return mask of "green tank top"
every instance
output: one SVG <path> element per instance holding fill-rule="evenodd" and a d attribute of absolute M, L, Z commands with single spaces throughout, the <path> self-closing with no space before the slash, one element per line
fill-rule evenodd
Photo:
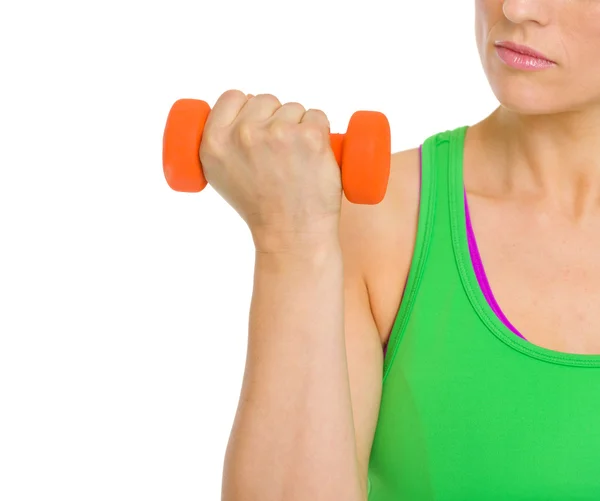
<path fill-rule="evenodd" d="M 404 295 L 385 353 L 381 406 L 370 459 L 368 482 L 369 501 L 437 501 L 600 500 L 600 355 L 567 354 L 542 348 L 515 335 L 495 314 L 480 288 L 470 258 L 466 229 L 463 175 L 463 155 L 466 126 L 431 136 L 422 145 L 422 181 L 419 219 L 415 250 Z"/>

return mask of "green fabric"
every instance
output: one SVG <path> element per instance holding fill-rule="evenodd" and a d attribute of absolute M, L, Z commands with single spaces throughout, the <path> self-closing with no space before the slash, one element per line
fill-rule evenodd
<path fill-rule="evenodd" d="M 463 152 L 466 126 L 432 136 L 423 143 L 422 188 L 416 246 L 405 293 L 389 342 L 384 364 L 382 401 L 369 466 L 369 501 L 417 501 L 600 500 L 600 355 L 581 355 L 561 353 L 539 347 L 517 336 L 497 318 L 480 290 L 470 257 L 466 229 L 463 180 Z"/>

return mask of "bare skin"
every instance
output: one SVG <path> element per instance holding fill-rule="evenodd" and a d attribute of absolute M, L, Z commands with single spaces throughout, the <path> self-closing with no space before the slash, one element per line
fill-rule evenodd
<path fill-rule="evenodd" d="M 302 255 L 257 258 L 246 373 L 239 405 L 225 460 L 223 483 L 223 501 L 366 500 L 368 463 L 381 400 L 383 351 L 395 319 L 410 266 L 417 226 L 420 169 L 418 148 L 393 154 L 390 184 L 385 200 L 377 206 L 355 206 L 342 199 L 338 236 Z M 469 128 L 465 146 L 464 177 L 474 229 L 490 285 L 504 313 L 530 342 L 556 351 L 600 355 L 600 263 L 596 251 L 600 246 L 600 0 L 476 0 L 476 38 L 484 70 L 501 105 L 493 114 Z M 508 67 L 495 54 L 494 41 L 507 40 L 535 48 L 557 64 L 543 72 L 524 72 Z M 271 246 L 272 241 L 256 231 L 262 245 Z M 323 123 L 323 117 L 313 114 L 313 124 Z M 322 232 L 331 235 L 328 222 Z"/>

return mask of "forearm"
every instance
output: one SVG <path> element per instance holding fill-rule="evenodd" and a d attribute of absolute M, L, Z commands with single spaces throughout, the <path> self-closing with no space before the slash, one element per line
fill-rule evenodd
<path fill-rule="evenodd" d="M 314 253 L 257 254 L 249 326 L 248 356 L 240 400 L 225 459 L 222 501 L 364 501 L 359 480 L 344 336 L 344 306 L 342 253 L 338 241 L 334 239 Z"/>

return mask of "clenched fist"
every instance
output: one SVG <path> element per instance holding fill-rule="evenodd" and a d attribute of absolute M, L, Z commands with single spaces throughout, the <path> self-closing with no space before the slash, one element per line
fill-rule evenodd
<path fill-rule="evenodd" d="M 298 103 L 281 104 L 275 96 L 268 94 L 249 96 L 237 90 L 230 90 L 221 95 L 208 117 L 204 130 L 200 147 L 200 158 L 206 179 L 215 190 L 233 207 L 249 226 L 257 250 L 266 252 L 275 251 L 282 246 L 311 242 L 337 235 L 342 196 L 341 173 L 330 146 L 330 124 L 325 114 L 319 110 L 307 110 Z"/>

